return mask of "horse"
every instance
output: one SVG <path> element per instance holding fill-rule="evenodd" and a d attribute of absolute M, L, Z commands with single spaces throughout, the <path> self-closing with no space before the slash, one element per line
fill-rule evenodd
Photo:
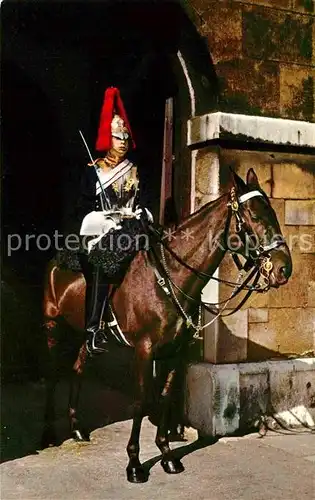
<path fill-rule="evenodd" d="M 240 260 L 239 256 L 245 257 L 247 269 L 255 271 L 255 282 L 250 285 L 247 278 L 242 284 L 234 283 L 233 298 L 240 290 L 263 291 L 286 284 L 292 272 L 292 263 L 289 249 L 282 236 L 277 217 L 253 169 L 248 170 L 245 183 L 231 168 L 228 176 L 227 191 L 215 200 L 208 203 L 177 225 L 164 228 L 163 233 L 153 231 L 149 250 L 140 250 L 133 259 L 121 283 L 111 298 L 111 306 L 125 339 L 134 350 L 134 358 L 136 378 L 136 393 L 134 401 L 132 430 L 126 449 L 129 459 L 126 470 L 128 482 L 142 483 L 148 480 L 149 474 L 139 460 L 140 447 L 139 442 L 142 421 L 144 417 L 152 372 L 153 360 L 169 345 L 174 355 L 168 366 L 167 375 L 160 396 L 159 415 L 155 442 L 161 453 L 161 465 L 166 473 L 173 474 L 182 472 L 185 467 L 170 448 L 168 431 L 169 425 L 168 419 L 174 383 L 181 359 L 182 348 L 199 336 L 202 329 L 200 311 L 202 290 L 214 274 L 227 251 Z M 83 274 L 61 270 L 53 260 L 49 265 L 46 278 L 43 304 L 44 310 L 44 325 L 50 353 L 53 358 L 57 344 L 56 329 L 61 318 L 73 329 L 84 329 L 84 309 L 85 283 Z M 82 343 L 73 367 L 73 377 L 68 412 L 71 434 L 78 442 L 89 439 L 79 421 L 77 409 L 80 382 L 87 359 L 86 343 Z M 46 444 L 54 439 L 54 404 L 53 399 L 56 377 L 52 373 L 48 380 L 43 438 Z M 239 242 L 231 249 L 228 243 L 235 239 Z"/>

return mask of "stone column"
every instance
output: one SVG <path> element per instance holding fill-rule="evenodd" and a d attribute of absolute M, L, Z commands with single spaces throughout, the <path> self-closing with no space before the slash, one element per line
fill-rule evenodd
<path fill-rule="evenodd" d="M 195 184 L 194 191 L 195 209 L 216 198 L 225 190 L 226 174 L 231 165 L 244 180 L 249 168 L 254 167 L 262 188 L 270 198 L 291 251 L 293 262 L 293 274 L 288 284 L 277 290 L 270 291 L 266 294 L 254 294 L 243 308 L 232 316 L 217 320 L 204 332 L 204 360 L 213 363 L 235 363 L 243 361 L 259 361 L 290 357 L 313 356 L 315 347 L 315 173 L 314 157 L 309 152 L 309 148 L 315 146 L 315 124 L 290 120 L 220 113 L 214 113 L 191 119 L 188 129 L 188 143 L 195 151 Z M 217 302 L 230 296 L 231 288 L 211 282 L 204 290 L 203 299 L 207 302 Z M 237 270 L 231 258 L 226 256 L 218 272 L 219 277 L 235 282 Z M 212 140 L 228 139 L 235 142 L 235 149 L 230 149 L 211 145 Z M 240 139 L 257 143 L 257 151 L 240 149 Z M 275 152 L 274 145 L 290 145 L 288 152 Z M 241 298 L 235 298 L 229 305 L 228 313 L 237 305 Z M 270 144 L 270 150 L 259 151 L 262 145 Z M 204 321 L 209 321 L 211 314 L 205 314 Z"/>

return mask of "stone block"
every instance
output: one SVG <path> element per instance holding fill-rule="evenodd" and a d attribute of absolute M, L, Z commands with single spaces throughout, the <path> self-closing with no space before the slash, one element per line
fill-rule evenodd
<path fill-rule="evenodd" d="M 221 111 L 251 115 L 266 115 L 270 117 L 279 115 L 280 94 L 279 73 L 278 63 L 269 61 L 262 61 L 250 59 L 234 59 L 220 62 L 215 66 L 220 83 L 221 89 L 221 94 L 220 105 Z"/>
<path fill-rule="evenodd" d="M 186 380 L 186 412 L 190 425 L 199 430 L 201 434 L 206 436 L 225 435 L 234 432 L 239 426 L 239 417 L 240 405 L 239 392 L 239 375 L 237 365 L 229 365 L 217 366 L 209 363 L 193 364 L 188 369 Z"/>
<path fill-rule="evenodd" d="M 242 14 L 241 7 L 237 4 L 216 1 L 208 1 L 208 10 L 202 14 L 203 23 L 200 29 L 202 35 L 207 38 L 210 53 L 214 64 L 220 61 L 234 59 L 241 56 L 242 52 Z"/>
<path fill-rule="evenodd" d="M 243 11 L 243 39 L 244 55 L 251 58 L 266 60 L 276 60 L 284 62 L 294 62 L 300 64 L 310 64 L 312 59 L 312 29 L 313 21 L 312 17 L 293 13 L 282 12 L 281 10 L 275 10 L 246 6 Z"/>
<path fill-rule="evenodd" d="M 219 169 L 220 171 L 219 157 L 216 148 L 205 148 L 197 151 L 195 165 L 195 188 L 196 210 L 208 202 L 219 197 Z"/>
<path fill-rule="evenodd" d="M 269 308 L 290 308 L 309 307 L 308 298 L 307 283 L 311 280 L 315 280 L 315 256 L 306 254 L 306 255 L 295 253 L 292 254 L 293 271 L 288 283 L 276 289 L 272 289 L 268 292 L 269 298 Z"/>
<path fill-rule="evenodd" d="M 246 2 L 243 1 L 245 0 L 233 0 L 236 2 L 240 2 L 245 3 L 250 5 L 252 4 L 256 6 L 269 7 L 276 7 L 277 9 L 290 10 L 291 10 L 291 0 L 246 0 Z"/>
<path fill-rule="evenodd" d="M 302 405 L 308 407 L 312 404 L 310 400 L 310 388 L 315 388 L 315 364 L 311 357 L 310 359 L 297 359 L 291 361 L 291 369 L 287 370 L 285 365 L 275 366 L 271 364 L 269 374 L 271 401 L 270 401 L 273 408 L 277 412 L 289 409 L 298 405 Z"/>
<path fill-rule="evenodd" d="M 272 194 L 273 198 L 294 199 L 307 199 L 315 197 L 315 170 L 310 166 L 300 165 L 292 162 L 275 163 L 273 166 L 273 189 Z"/>
<path fill-rule="evenodd" d="M 248 342 L 248 361 L 253 361 L 276 358 L 280 356 L 285 357 L 296 357 L 304 355 L 311 355 L 314 351 L 315 308 L 283 308 L 279 309 L 269 309 L 269 323 L 253 323 L 249 324 Z"/>
<path fill-rule="evenodd" d="M 315 225 L 315 199 L 313 200 L 286 200 L 285 205 L 285 224 L 290 225 Z"/>
<path fill-rule="evenodd" d="M 186 379 L 186 390 L 185 399 L 186 413 L 189 419 L 190 424 L 204 434 L 212 436 L 215 435 L 215 431 L 213 417 L 213 405 L 214 383 L 211 371 L 213 365 L 204 363 L 191 365 L 188 369 Z"/>
<path fill-rule="evenodd" d="M 269 313 L 268 309 L 256 308 L 249 308 L 248 311 L 248 322 L 251 323 L 264 323 L 268 322 L 269 318 Z"/>
<path fill-rule="evenodd" d="M 311 14 L 315 12 L 315 5 L 314 0 L 291 0 L 291 7 L 292 11 L 305 13 L 306 14 Z"/>
<path fill-rule="evenodd" d="M 253 292 L 252 294 L 246 303 L 246 305 L 242 307 L 258 309 L 263 309 L 269 307 L 270 300 L 270 296 L 269 292 L 265 293 L 261 293 Z"/>
<path fill-rule="evenodd" d="M 233 167 L 239 176 L 246 182 L 246 176 L 249 169 L 253 168 L 257 175 L 261 187 L 269 197 L 271 193 L 272 173 L 271 175 L 272 162 L 270 156 L 262 152 L 252 151 L 232 150 L 222 149 L 220 153 L 221 168 Z"/>
<path fill-rule="evenodd" d="M 198 15 L 203 16 L 208 9 L 209 11 L 209 5 L 211 2 L 211 0 L 191 0 L 189 3 L 194 10 Z"/>
<path fill-rule="evenodd" d="M 230 316 L 225 317 L 221 317 L 222 322 L 227 330 L 237 337 L 243 339 L 247 339 L 248 335 L 248 310 L 240 310 Z M 232 310 L 226 309 L 224 310 L 228 314 Z M 244 355 L 239 356 L 244 358 Z"/>
<path fill-rule="evenodd" d="M 273 328 L 272 330 L 268 323 L 250 323 L 248 327 L 248 340 L 247 361 L 260 361 L 277 358 L 279 355 L 276 337 L 276 333 Z"/>
<path fill-rule="evenodd" d="M 301 245 L 300 236 L 300 226 L 289 226 L 286 225 L 282 226 L 282 232 L 283 236 L 285 239 L 291 253 L 293 252 L 298 254 L 301 253 L 300 250 Z"/>
<path fill-rule="evenodd" d="M 305 254 L 314 254 L 315 256 L 315 226 L 300 226 L 299 229 L 299 249 L 300 253 Z M 286 227 L 290 227 L 292 226 L 288 226 Z"/>
<path fill-rule="evenodd" d="M 204 360 L 219 363 L 229 363 L 238 362 L 246 360 L 247 356 L 248 319 L 247 310 L 241 310 L 228 317 L 222 317 L 216 320 L 215 324 L 205 330 L 204 353 Z M 212 316 L 205 315 L 208 322 Z M 225 308 L 225 312 L 230 312 L 231 311 Z"/>
<path fill-rule="evenodd" d="M 266 413 L 268 409 L 269 390 L 268 373 L 268 369 L 264 366 L 261 368 L 257 367 L 256 373 L 251 370 L 247 373 L 245 365 L 240 375 L 240 429 L 246 430 L 246 429 L 254 427 L 256 421 L 258 420 L 262 413 Z"/>
<path fill-rule="evenodd" d="M 284 218 L 285 212 L 285 203 L 283 199 L 280 199 L 270 198 L 270 201 L 271 205 L 275 212 L 279 223 L 282 230 L 283 230 L 285 217 Z"/>
<path fill-rule="evenodd" d="M 285 118 L 299 120 L 312 120 L 314 111 L 314 87 L 315 73 L 314 69 L 306 67 L 302 67 L 295 65 L 280 64 L 280 113 L 282 118 Z"/>
<path fill-rule="evenodd" d="M 308 306 L 314 308 L 315 308 L 315 281 L 310 281 L 308 284 Z M 314 329 L 314 336 L 315 334 L 315 327 Z"/>

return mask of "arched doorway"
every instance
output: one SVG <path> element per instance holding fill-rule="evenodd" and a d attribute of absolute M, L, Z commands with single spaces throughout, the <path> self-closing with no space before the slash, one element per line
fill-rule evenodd
<path fill-rule="evenodd" d="M 2 186 L 3 228 L 3 262 L 9 271 L 3 278 L 13 284 L 14 294 L 20 284 L 30 301 L 26 303 L 27 315 L 22 313 L 8 294 L 11 315 L 3 303 L 9 331 L 5 332 L 5 363 L 10 364 L 13 351 L 16 362 L 8 375 L 19 370 L 18 364 L 35 365 L 40 357 L 42 336 L 33 323 L 41 325 L 42 282 L 46 264 L 54 252 L 54 246 L 42 251 L 32 238 L 26 248 L 26 236 L 52 235 L 57 229 L 62 235 L 68 211 L 74 201 L 81 173 L 89 159 L 77 131 L 83 131 L 93 154 L 97 128 L 104 90 L 109 85 L 119 86 L 131 122 L 137 146 L 134 158 L 139 167 L 142 182 L 143 203 L 149 207 L 157 220 L 159 215 L 166 99 L 172 98 L 174 112 L 171 142 L 174 159 L 169 166 L 171 170 L 173 206 L 179 219 L 190 212 L 191 172 L 191 153 L 187 146 L 187 120 L 191 115 L 214 109 L 216 92 L 213 84 L 208 54 L 194 26 L 189 20 L 179 2 L 150 1 L 144 2 L 92 1 L 70 2 L 4 2 L 2 6 L 2 109 L 3 122 L 2 137 L 3 179 Z M 7 237 L 14 232 L 22 239 L 21 247 L 8 254 Z M 11 274 L 12 268 L 17 274 L 17 281 Z M 25 295 L 21 295 L 21 301 L 25 305 Z"/>

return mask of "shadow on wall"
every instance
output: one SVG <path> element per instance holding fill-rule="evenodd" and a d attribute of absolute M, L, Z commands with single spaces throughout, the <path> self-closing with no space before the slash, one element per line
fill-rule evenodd
<path fill-rule="evenodd" d="M 298 355 L 290 352 L 284 353 L 271 349 L 248 338 L 239 337 L 233 334 L 227 325 L 220 318 L 219 323 L 219 329 L 220 333 L 217 337 L 217 341 L 214 347 L 217 362 L 221 364 L 225 363 L 246 362 L 257 362 L 271 360 L 291 359 L 295 357 L 303 357 L 302 355 Z M 315 355 L 314 350 L 310 349 L 304 356 L 307 358 Z M 269 332 L 268 329 L 268 323 L 266 323 L 265 332 L 267 337 Z M 237 359 L 240 361 L 235 361 Z"/>

